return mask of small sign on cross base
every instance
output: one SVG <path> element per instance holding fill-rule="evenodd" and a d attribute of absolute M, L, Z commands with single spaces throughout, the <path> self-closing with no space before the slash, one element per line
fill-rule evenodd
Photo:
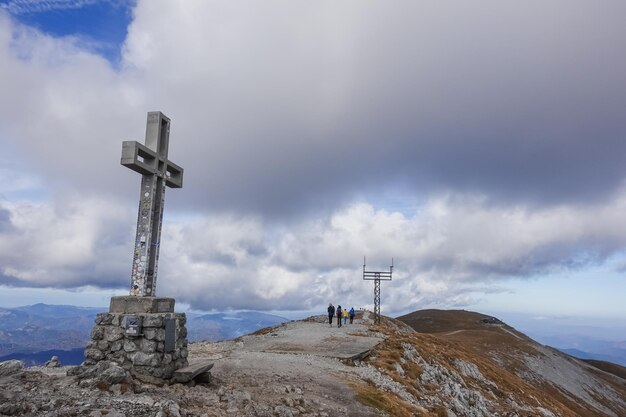
<path fill-rule="evenodd" d="M 142 174 L 136 236 L 132 269 L 130 295 L 156 297 L 156 284 L 161 230 L 164 204 L 165 187 L 182 188 L 183 178 L 183 169 L 177 165 L 168 160 L 168 152 L 170 125 L 170 119 L 160 112 L 148 112 L 146 129 L 145 146 L 135 141 L 123 141 L 122 150 L 121 164 L 137 172 Z"/>

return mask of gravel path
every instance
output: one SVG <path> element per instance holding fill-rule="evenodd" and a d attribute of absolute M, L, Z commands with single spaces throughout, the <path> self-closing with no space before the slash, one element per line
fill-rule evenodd
<path fill-rule="evenodd" d="M 288 322 L 263 334 L 245 336 L 236 340 L 217 343 L 197 343 L 190 345 L 190 361 L 211 359 L 215 363 L 211 373 L 215 380 L 215 385 L 239 392 L 242 397 L 274 407 L 281 403 L 292 409 L 296 409 L 303 415 L 332 416 L 374 416 L 381 415 L 356 401 L 353 391 L 347 385 L 350 380 L 361 380 L 361 370 L 345 362 L 347 358 L 359 355 L 375 346 L 383 340 L 381 335 L 368 332 L 369 312 L 366 317 L 351 325 L 347 324 L 340 328 L 328 326 L 326 316 L 317 316 L 304 321 Z M 270 380 L 272 384 L 258 382 Z"/>

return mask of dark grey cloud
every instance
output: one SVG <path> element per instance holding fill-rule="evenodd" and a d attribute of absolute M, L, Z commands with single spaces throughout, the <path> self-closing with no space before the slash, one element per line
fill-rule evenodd
<path fill-rule="evenodd" d="M 344 205 L 360 195 L 373 195 L 397 186 L 423 198 L 451 191 L 488 195 L 493 204 L 533 204 L 537 206 L 601 201 L 612 197 L 626 176 L 626 54 L 625 3 L 609 0 L 601 7 L 587 2 L 551 1 L 539 5 L 485 2 L 438 4 L 410 1 L 388 3 L 277 2 L 262 6 L 254 3 L 202 3 L 192 5 L 193 14 L 173 7 L 164 15 L 157 1 L 138 3 L 123 52 L 122 69 L 117 71 L 68 42 L 57 42 L 14 27 L 4 18 L 7 59 L 3 88 L 15 99 L 5 106 L 7 120 L 2 129 L 19 144 L 16 152 L 44 175 L 77 188 L 96 187 L 134 199 L 136 175 L 118 166 L 121 140 L 142 140 L 146 111 L 163 110 L 172 120 L 171 159 L 185 168 L 185 188 L 168 194 L 168 206 L 184 210 L 253 213 L 276 219 L 318 211 L 327 212 Z M 21 66 L 27 65 L 40 76 L 31 79 Z M 53 132 L 58 141 L 42 140 Z M 44 75 L 54 67 L 54 78 Z"/>
<path fill-rule="evenodd" d="M 612 1 L 601 7 L 588 3 L 551 1 L 538 5 L 484 2 L 450 5 L 398 2 L 393 5 L 370 3 L 360 10 L 333 10 L 334 15 L 300 13 L 286 19 L 280 6 L 259 11 L 260 15 L 236 14 L 234 19 L 222 23 L 232 31 L 225 35 L 207 29 L 207 48 L 176 53 L 163 44 L 163 57 L 148 62 L 167 65 L 163 60 L 183 61 L 186 54 L 201 53 L 171 86 L 185 92 L 186 101 L 173 104 L 173 144 L 185 165 L 187 185 L 195 191 L 183 199 L 199 207 L 256 212 L 278 217 L 290 212 L 341 205 L 365 189 L 382 188 L 402 183 L 415 194 L 437 194 L 443 190 L 483 193 L 498 203 L 531 203 L 536 205 L 587 202 L 610 197 L 624 180 L 626 163 L 626 30 L 623 24 L 626 5 Z M 238 6 L 216 6 L 204 12 L 239 12 Z M 153 30 L 139 21 L 131 29 L 131 35 Z M 128 61 L 141 54 L 130 43 Z M 149 32 L 159 41 L 165 33 Z"/>

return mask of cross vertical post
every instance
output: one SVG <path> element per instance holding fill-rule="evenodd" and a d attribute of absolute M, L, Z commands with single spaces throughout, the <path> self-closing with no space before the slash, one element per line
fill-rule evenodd
<path fill-rule="evenodd" d="M 148 112 L 146 129 L 145 146 L 135 141 L 123 141 L 122 150 L 121 164 L 143 175 L 142 176 L 135 243 L 131 276 L 130 295 L 156 297 L 156 286 L 161 230 L 166 186 L 173 188 L 182 188 L 183 169 L 175 164 L 168 160 L 168 151 L 170 127 L 170 119 L 160 112 Z"/>
<path fill-rule="evenodd" d="M 374 320 L 376 324 L 380 323 L 380 281 L 383 280 L 390 281 L 392 280 L 393 262 L 393 257 L 392 262 L 388 272 L 384 271 L 366 271 L 366 260 L 364 256 L 363 271 L 363 280 L 374 280 L 374 310 L 375 318 Z"/>

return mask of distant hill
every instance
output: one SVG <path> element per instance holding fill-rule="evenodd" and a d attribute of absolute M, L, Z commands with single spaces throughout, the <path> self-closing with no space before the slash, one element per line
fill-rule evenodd
<path fill-rule="evenodd" d="M 589 352 L 584 351 L 577 349 L 558 349 L 561 351 L 569 355 L 580 359 L 587 360 L 595 360 L 600 361 L 611 362 L 622 366 L 626 366 L 626 360 L 622 358 L 604 354 L 600 354 Z"/>
<path fill-rule="evenodd" d="M 474 312 L 463 310 L 450 310 L 424 309 L 396 318 L 410 326 L 417 331 L 423 333 L 441 333 L 464 330 L 483 330 L 490 327 L 485 325 L 495 324 L 504 325 L 500 320 L 494 317 Z M 515 330 L 513 328 L 505 325 L 511 330 Z"/>
<path fill-rule="evenodd" d="M 585 362 L 590 364 L 595 367 L 609 373 L 616 375 L 620 377 L 626 381 L 626 367 L 609 362 L 599 360 L 587 359 L 586 358 Z"/>
<path fill-rule="evenodd" d="M 501 398 L 518 395 L 530 404 L 534 400 L 544 408 L 560 416 L 623 416 L 626 411 L 626 382 L 623 378 L 625 367 L 605 362 L 581 361 L 550 347 L 540 344 L 494 317 L 462 310 L 431 310 L 418 311 L 399 317 L 400 321 L 407 324 L 424 336 L 429 336 L 435 339 L 420 338 L 416 346 L 422 357 L 455 363 L 461 361 L 475 364 L 481 373 L 475 373 L 470 369 L 460 371 L 479 380 L 493 381 L 491 391 Z M 555 415 L 531 413 L 527 415 Z"/>
<path fill-rule="evenodd" d="M 49 350 L 33 353 L 23 353 L 19 352 L 13 353 L 0 357 L 0 362 L 15 359 L 23 361 L 26 366 L 39 366 L 44 364 L 52 358 L 52 356 L 57 356 L 62 366 L 71 365 L 80 365 L 84 360 L 84 347 L 67 350 L 56 350 L 58 349 Z"/>
<path fill-rule="evenodd" d="M 543 343 L 555 347 L 564 352 L 581 359 L 592 359 L 610 361 L 626 367 L 626 326 L 622 329 L 615 329 L 613 339 L 607 339 L 601 336 L 590 336 L 586 334 L 582 330 L 574 329 L 579 333 L 558 334 L 561 329 L 556 330 L 554 335 L 545 336 L 548 330 L 542 330 L 543 335 L 536 338 Z M 588 330 L 593 333 L 593 327 Z"/>
<path fill-rule="evenodd" d="M 397 318 L 420 332 L 436 334 L 450 332 L 458 332 L 472 330 L 476 332 L 485 331 L 492 328 L 488 325 L 496 325 L 503 330 L 520 338 L 530 339 L 525 335 L 494 317 L 479 313 L 462 310 L 447 310 L 427 309 L 414 312 Z M 619 342 L 604 342 L 596 341 L 597 348 L 603 347 L 608 353 L 595 353 L 572 348 L 556 348 L 571 356 L 581 359 L 591 359 L 610 362 L 621 365 L 626 367 L 626 350 L 620 348 Z"/>
<path fill-rule="evenodd" d="M 89 341 L 96 315 L 107 310 L 106 308 L 93 308 L 64 305 L 52 305 L 40 303 L 34 305 L 11 308 L 0 308 L 0 360 L 15 359 L 23 359 L 27 364 L 42 365 L 54 355 L 58 355 L 62 363 L 69 365 L 76 365 L 82 362 L 82 350 Z M 248 311 L 250 312 L 217 313 L 210 314 L 187 313 L 187 328 L 190 341 L 214 341 L 230 339 L 287 321 L 285 318 L 263 313 Z M 80 355 L 75 353 L 81 351 Z"/>
<path fill-rule="evenodd" d="M 259 329 L 272 326 L 283 323 L 290 320 L 285 318 L 264 313 L 248 311 L 246 312 L 224 313 L 207 314 L 197 316 L 193 315 L 188 318 L 187 324 L 189 341 L 215 341 L 231 339 L 247 334 L 251 333 Z"/>
<path fill-rule="evenodd" d="M 34 304 L 36 305 L 11 308 L 0 308 L 0 356 L 18 352 L 28 354 L 52 349 L 69 350 L 79 347 L 85 346 L 89 339 L 91 330 L 97 313 L 103 310 L 99 308 L 90 308 L 60 305 Z"/>

